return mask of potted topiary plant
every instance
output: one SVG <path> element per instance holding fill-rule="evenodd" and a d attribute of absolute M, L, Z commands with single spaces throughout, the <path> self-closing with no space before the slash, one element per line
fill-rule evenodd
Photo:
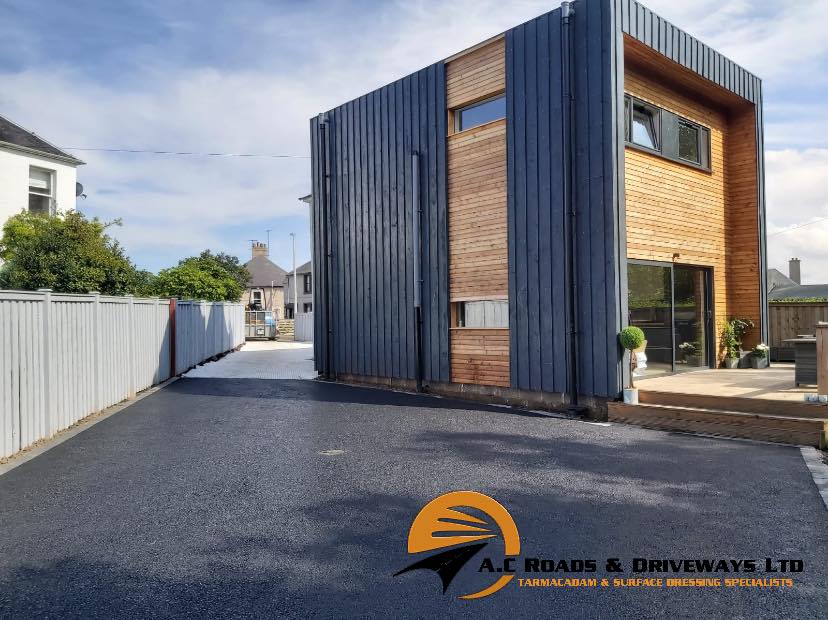
<path fill-rule="evenodd" d="M 623 392 L 624 396 L 624 403 L 631 404 L 638 404 L 638 391 L 634 384 L 635 356 L 634 351 L 640 348 L 645 341 L 645 334 L 640 328 L 632 326 L 628 326 L 621 331 L 619 335 L 619 341 L 622 347 L 629 352 L 630 358 L 630 384 L 629 388 L 624 388 Z"/>
<path fill-rule="evenodd" d="M 769 346 L 763 343 L 760 343 L 752 350 L 750 359 L 751 363 L 751 367 L 755 369 L 766 368 L 769 366 L 768 362 Z"/>

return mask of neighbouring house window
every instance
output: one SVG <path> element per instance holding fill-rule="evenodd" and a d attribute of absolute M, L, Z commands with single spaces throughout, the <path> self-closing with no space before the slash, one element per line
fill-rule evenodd
<path fill-rule="evenodd" d="M 629 145 L 642 147 L 649 152 L 653 151 L 665 158 L 710 171 L 710 132 L 708 128 L 626 94 L 624 101 L 625 123 L 625 140 Z"/>
<path fill-rule="evenodd" d="M 260 289 L 252 291 L 251 302 L 252 305 L 257 305 L 262 306 L 263 293 Z"/>
<path fill-rule="evenodd" d="M 34 167 L 30 167 L 29 176 L 29 199 L 28 210 L 32 213 L 44 215 L 49 215 L 53 213 L 54 197 L 54 180 L 55 172 L 48 170 Z"/>
<path fill-rule="evenodd" d="M 312 274 L 304 274 L 303 281 L 303 289 L 305 294 L 310 294 L 312 291 Z"/>
<path fill-rule="evenodd" d="M 455 326 L 471 328 L 508 328 L 509 324 L 508 300 L 481 300 L 477 301 L 455 302 Z"/>
<path fill-rule="evenodd" d="M 459 132 L 497 120 L 505 118 L 506 114 L 506 102 L 505 95 L 501 95 L 496 97 L 456 110 L 454 115 L 455 121 L 455 131 Z"/>
<path fill-rule="evenodd" d="M 655 150 L 659 150 L 660 139 L 659 124 L 659 111 L 656 107 L 634 99 L 632 107 L 632 112 L 631 141 L 638 145 Z"/>
<path fill-rule="evenodd" d="M 312 311 L 312 303 L 304 303 L 303 308 L 303 312 L 306 313 L 311 313 Z"/>

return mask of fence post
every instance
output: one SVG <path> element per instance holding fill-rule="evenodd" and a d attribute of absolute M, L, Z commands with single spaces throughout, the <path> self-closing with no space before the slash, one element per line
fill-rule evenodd
<path fill-rule="evenodd" d="M 101 382 L 101 374 L 102 370 L 100 344 L 102 326 L 100 300 L 100 292 L 91 290 L 90 294 L 94 296 L 93 307 L 92 347 L 93 349 L 92 357 L 93 369 L 93 412 L 97 412 L 102 409 Z"/>
<path fill-rule="evenodd" d="M 135 383 L 136 366 L 135 357 L 136 347 L 134 311 L 134 295 L 127 295 L 128 311 L 128 344 L 127 348 L 128 354 L 127 366 L 128 370 L 128 384 L 127 399 L 133 399 L 136 394 Z"/>
<path fill-rule="evenodd" d="M 828 323 L 820 322 L 816 326 L 816 344 L 817 382 L 818 386 L 817 393 L 820 395 L 828 395 Z"/>
<path fill-rule="evenodd" d="M 177 298 L 173 297 L 169 299 L 169 323 L 170 345 L 170 378 L 171 378 L 177 375 L 176 368 L 176 320 Z"/>
<path fill-rule="evenodd" d="M 159 351 L 163 351 L 163 335 L 159 318 L 160 298 L 154 298 L 152 317 L 155 328 L 155 340 Z M 156 364 L 156 367 L 153 379 L 153 385 L 160 383 L 162 381 L 161 376 L 161 362 L 159 358 Z"/>
<path fill-rule="evenodd" d="M 45 418 L 44 423 L 45 436 L 50 438 L 57 430 L 57 425 L 55 422 L 52 407 L 51 367 L 51 328 L 50 324 L 51 304 L 51 297 L 52 289 L 48 288 L 42 288 L 37 291 L 43 294 L 42 323 L 42 328 L 41 332 L 42 340 L 42 350 L 41 365 L 43 386 L 44 408 L 43 414 Z"/>

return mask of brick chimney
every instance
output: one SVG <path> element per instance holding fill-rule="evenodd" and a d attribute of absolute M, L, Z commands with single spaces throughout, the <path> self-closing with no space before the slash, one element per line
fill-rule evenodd
<path fill-rule="evenodd" d="M 801 284 L 801 275 L 800 264 L 801 262 L 799 258 L 791 258 L 789 261 L 789 278 L 798 284 Z"/>
<path fill-rule="evenodd" d="M 268 256 L 268 248 L 267 244 L 256 241 L 252 241 L 252 258 L 259 256 Z"/>

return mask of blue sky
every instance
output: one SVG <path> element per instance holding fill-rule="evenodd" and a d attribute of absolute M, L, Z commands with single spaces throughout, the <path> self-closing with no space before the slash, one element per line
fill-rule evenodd
<path fill-rule="evenodd" d="M 171 1 L 162 0 L 43 2 L 0 0 L 0 112 L 63 147 L 104 147 L 202 152 L 285 154 L 295 158 L 217 158 L 76 152 L 87 163 L 78 173 L 89 197 L 78 205 L 83 212 L 106 219 L 121 217 L 124 225 L 113 231 L 139 266 L 156 270 L 208 247 L 248 258 L 250 239 L 265 240 L 270 228 L 272 259 L 285 268 L 291 264 L 290 232 L 297 233 L 297 262 L 310 257 L 307 209 L 297 198 L 309 192 L 308 117 L 325 110 L 548 10 L 554 3 L 535 0 L 508 2 L 481 0 L 383 2 Z M 652 0 L 645 4 L 762 77 L 765 89 L 769 244 L 770 266 L 784 267 L 789 256 L 801 256 L 805 281 L 828 281 L 828 220 L 784 233 L 789 228 L 828 216 L 828 193 L 822 184 L 828 176 L 828 62 L 828 0 L 799 0 L 777 3 L 755 0 L 698 0 L 694 3 Z"/>

